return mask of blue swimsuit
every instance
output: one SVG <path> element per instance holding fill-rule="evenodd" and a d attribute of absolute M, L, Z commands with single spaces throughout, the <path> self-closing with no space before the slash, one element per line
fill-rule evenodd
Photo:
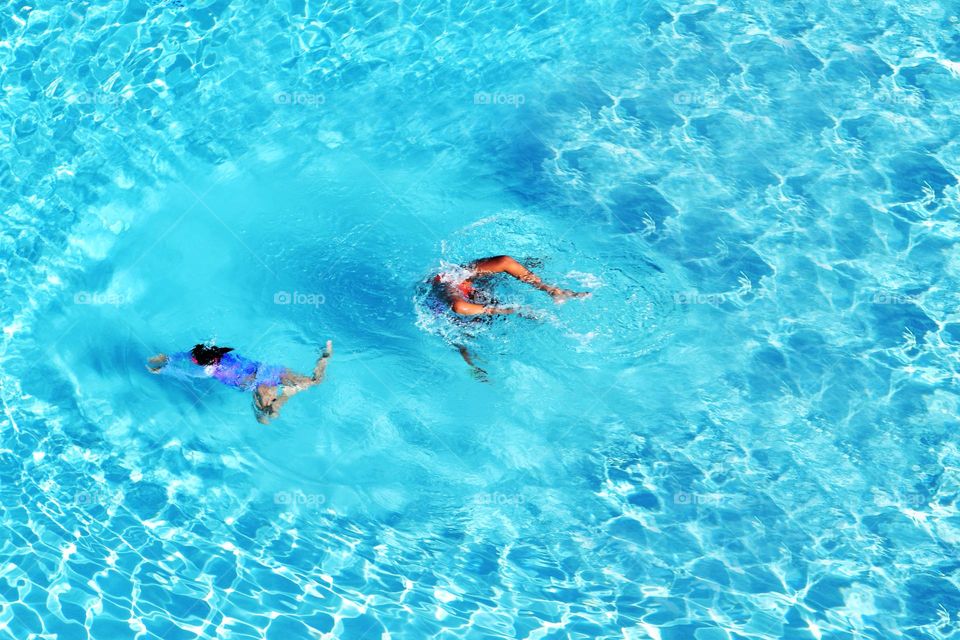
<path fill-rule="evenodd" d="M 233 352 L 225 353 L 217 365 L 202 366 L 194 363 L 190 352 L 181 352 L 170 356 L 162 372 L 179 378 L 212 377 L 228 386 L 245 391 L 251 390 L 262 385 L 271 386 L 279 386 L 286 369 L 281 366 L 269 365 L 243 357 Z"/>

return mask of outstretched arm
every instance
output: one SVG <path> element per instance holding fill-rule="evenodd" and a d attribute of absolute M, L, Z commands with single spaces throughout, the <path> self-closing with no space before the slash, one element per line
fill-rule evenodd
<path fill-rule="evenodd" d="M 147 369 L 152 373 L 157 374 L 160 372 L 167 363 L 169 359 L 166 355 L 161 353 L 154 356 L 148 359 Z"/>

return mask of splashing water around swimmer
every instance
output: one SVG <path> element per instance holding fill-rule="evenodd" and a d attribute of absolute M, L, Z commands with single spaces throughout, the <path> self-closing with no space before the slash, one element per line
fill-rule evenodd
<path fill-rule="evenodd" d="M 569 245 L 545 243 L 534 245 L 528 240 L 538 235 L 550 237 L 544 230 L 527 229 L 531 218 L 510 212 L 484 219 L 461 230 L 451 240 L 443 242 L 444 252 L 462 255 L 473 245 L 486 246 L 498 241 L 507 246 L 520 246 L 548 258 L 526 258 L 518 262 L 505 255 L 494 259 L 491 271 L 478 270 L 475 262 L 443 262 L 438 274 L 426 278 L 415 299 L 419 327 L 440 336 L 457 351 L 483 380 L 487 380 L 486 371 L 476 364 L 478 358 L 487 366 L 494 355 L 519 357 L 520 351 L 506 352 L 505 344 L 526 345 L 552 340 L 541 336 L 536 328 L 503 321 L 491 321 L 490 315 L 514 314 L 546 324 L 547 336 L 558 330 L 576 342 L 575 348 L 583 351 L 588 344 L 600 349 L 600 357 L 623 357 L 629 353 L 641 355 L 658 343 L 663 312 L 672 313 L 668 290 L 657 290 L 665 279 L 662 269 L 642 262 L 636 267 L 648 274 L 639 278 L 627 275 L 626 269 L 604 265 L 600 258 L 578 254 Z M 576 292 L 547 285 L 526 268 L 539 269 L 548 261 L 557 273 L 564 274 L 564 258 L 582 266 L 589 262 L 596 275 L 587 270 L 567 269 L 564 278 L 587 290 L 602 290 L 602 296 L 579 309 L 545 308 L 540 297 L 529 295 L 532 289 L 546 290 L 557 303 L 593 296 L 588 291 Z M 527 273 L 534 278 L 533 287 L 518 286 Z M 642 334 L 654 329 L 650 337 Z M 456 313 L 457 304 L 464 313 Z"/>

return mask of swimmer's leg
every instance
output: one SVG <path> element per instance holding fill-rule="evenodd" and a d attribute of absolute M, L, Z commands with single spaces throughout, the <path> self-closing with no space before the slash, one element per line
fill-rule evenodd
<path fill-rule="evenodd" d="M 483 382 L 487 382 L 488 380 L 486 371 L 475 364 L 469 351 L 466 346 L 457 344 L 455 346 L 463 359 L 471 368 L 476 378 Z"/>
<path fill-rule="evenodd" d="M 308 377 L 288 369 L 280 376 L 280 384 L 275 386 L 267 385 L 259 385 L 254 392 L 254 404 L 257 411 L 257 420 L 265 425 L 272 418 L 277 417 L 281 408 L 295 395 L 313 386 L 320 384 L 323 380 L 327 364 L 333 352 L 332 341 L 327 341 L 325 348 L 317 362 L 312 376 Z"/>
<path fill-rule="evenodd" d="M 254 391 L 254 405 L 256 410 L 258 422 L 266 424 L 272 419 L 278 417 L 280 409 L 295 395 L 310 387 L 311 378 L 290 372 L 281 376 L 281 384 L 276 386 L 260 385 Z M 309 384 L 303 384 L 304 379 Z"/>
<path fill-rule="evenodd" d="M 553 297 L 556 302 L 561 302 L 569 298 L 584 297 L 590 294 L 583 292 L 576 292 L 559 288 L 545 283 L 535 274 L 511 257 L 506 255 L 502 255 L 480 259 L 470 264 L 471 268 L 479 275 L 498 273 L 506 273 L 538 289 L 546 292 Z"/>
<path fill-rule="evenodd" d="M 254 390 L 253 395 L 254 407 L 257 421 L 262 424 L 268 424 L 271 419 L 277 417 L 280 409 L 289 399 L 296 392 L 290 393 L 284 385 L 259 385 Z"/>
<path fill-rule="evenodd" d="M 317 362 L 314 369 L 312 378 L 315 384 L 319 384 L 323 381 L 328 363 L 333 353 L 333 348 L 332 341 L 328 340 L 326 343 L 325 348 Z"/>
<path fill-rule="evenodd" d="M 321 355 L 318 359 L 311 377 L 300 374 L 288 369 L 282 374 L 280 380 L 284 388 L 284 394 L 286 394 L 288 389 L 295 393 L 319 384 L 323 382 L 327 365 L 333 353 L 332 341 L 327 341 L 325 348 Z"/>

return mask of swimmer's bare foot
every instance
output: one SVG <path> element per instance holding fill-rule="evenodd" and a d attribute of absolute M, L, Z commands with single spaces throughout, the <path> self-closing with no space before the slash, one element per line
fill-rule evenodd
<path fill-rule="evenodd" d="M 554 302 L 558 304 L 562 303 L 569 299 L 576 299 L 588 297 L 592 294 L 588 292 L 579 292 L 552 287 L 551 289 L 546 292 L 553 298 Z"/>
<path fill-rule="evenodd" d="M 322 380 L 324 376 L 326 367 L 330 358 L 332 357 L 333 351 L 332 341 L 328 340 L 322 353 L 315 366 L 313 373 L 313 379 L 318 382 Z"/>

